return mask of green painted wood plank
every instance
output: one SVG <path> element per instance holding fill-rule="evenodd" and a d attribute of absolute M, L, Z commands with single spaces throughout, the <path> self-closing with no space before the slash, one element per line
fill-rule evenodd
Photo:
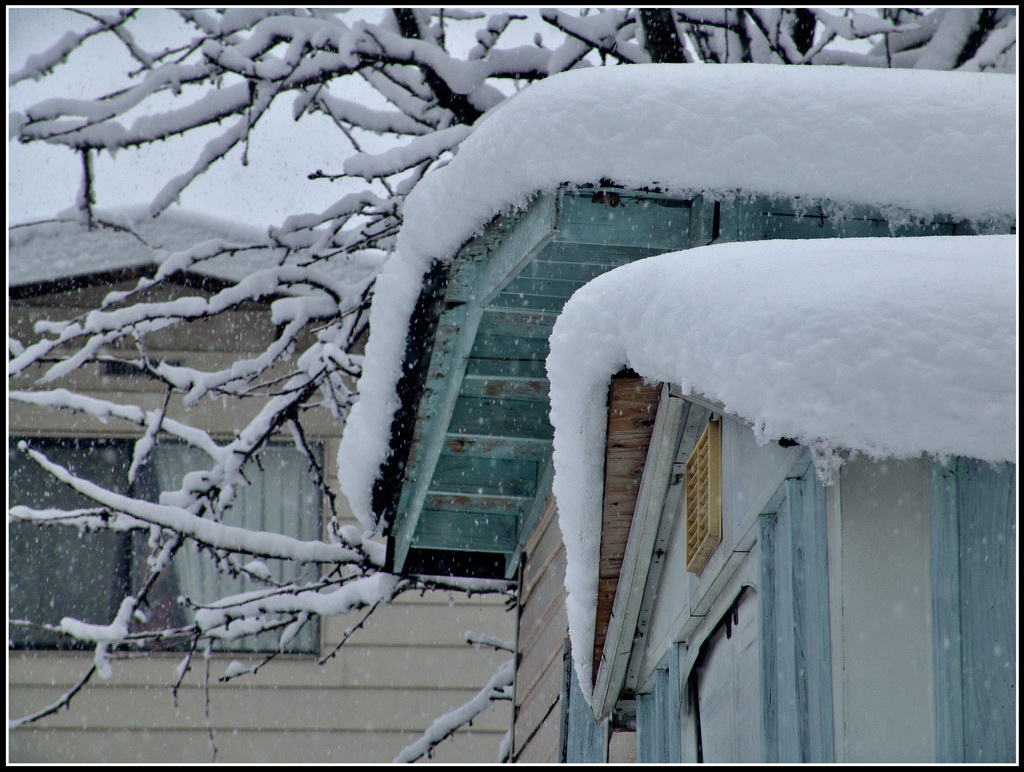
<path fill-rule="evenodd" d="M 480 495 L 532 496 L 536 493 L 537 475 L 537 461 L 528 460 L 489 458 L 480 458 L 444 453 L 439 456 L 430 485 L 430 493 L 474 493 Z"/>
<path fill-rule="evenodd" d="M 641 245 L 666 251 L 685 248 L 689 242 L 690 202 L 663 198 L 639 198 L 625 192 L 611 191 L 601 197 L 594 194 L 563 194 L 559 200 L 558 240 L 582 244 L 609 245 Z"/>
<path fill-rule="evenodd" d="M 514 547 L 518 521 L 517 517 L 494 514 L 424 510 L 413 539 L 412 546 L 419 549 L 437 549 L 507 553 Z"/>
<path fill-rule="evenodd" d="M 802 761 L 817 763 L 834 763 L 832 665 L 830 633 L 830 610 L 828 580 L 828 556 L 825 490 L 815 474 L 806 474 L 801 480 L 786 480 L 788 504 L 786 514 L 790 531 L 793 592 L 794 651 L 798 665 L 797 673 L 802 685 L 797 691 L 798 721 Z"/>
<path fill-rule="evenodd" d="M 888 233 L 881 235 L 890 235 L 898 237 L 905 236 L 961 235 L 968 235 L 971 231 L 967 224 L 960 224 L 952 222 L 931 222 L 933 223 L 897 225 L 887 224 Z"/>
<path fill-rule="evenodd" d="M 1015 551 L 1017 510 L 1016 483 L 1016 465 L 1003 462 L 995 464 L 975 459 L 960 458 L 957 465 L 960 538 L 961 618 L 961 646 L 964 675 L 963 689 L 965 761 L 969 763 L 1012 763 L 1016 757 L 1015 667 L 1017 591 L 1017 576 Z"/>
<path fill-rule="evenodd" d="M 477 335 L 494 335 L 514 337 L 547 339 L 557 317 L 556 313 L 489 307 L 484 309 Z"/>
<path fill-rule="evenodd" d="M 549 407 L 545 402 L 513 401 L 488 398 L 460 397 L 454 406 L 448 432 L 452 434 L 465 434 L 550 439 L 554 433 L 548 418 Z"/>
<path fill-rule="evenodd" d="M 893 226 L 886 220 L 880 217 L 831 217 L 818 213 L 801 215 L 794 213 L 761 212 L 764 219 L 763 238 L 772 239 L 846 238 L 938 235 L 953 235 L 955 228 L 953 224 L 944 222 L 916 223 Z"/>
<path fill-rule="evenodd" d="M 930 575 L 932 586 L 932 615 L 935 730 L 935 760 L 943 764 L 964 762 L 963 687 L 963 668 L 960 614 L 961 600 L 958 491 L 955 464 L 945 465 L 933 460 L 930 465 L 931 539 Z"/>
<path fill-rule="evenodd" d="M 544 360 L 505 360 L 483 359 L 472 359 L 467 362 L 466 374 L 471 376 L 506 377 L 533 379 L 546 379 L 546 368 Z"/>
<path fill-rule="evenodd" d="M 609 245 L 569 242 L 562 240 L 555 240 L 545 245 L 538 253 L 532 262 L 538 261 L 547 262 L 608 264 L 613 265 L 622 264 L 648 255 L 665 251 L 653 245 L 649 246 L 638 243 L 628 244 Z M 530 265 L 525 265 L 522 270 L 528 273 Z M 564 239 L 564 234 L 560 234 L 555 238 Z"/>
<path fill-rule="evenodd" d="M 460 396 L 499 398 L 514 400 L 547 401 L 549 385 L 546 379 L 537 378 L 493 377 L 485 376 L 467 375 L 463 380 Z"/>
<path fill-rule="evenodd" d="M 545 360 L 549 350 L 548 338 L 510 336 L 501 336 L 478 334 L 475 339 L 470 354 L 471 358 L 488 359 Z"/>
<path fill-rule="evenodd" d="M 688 248 L 693 248 L 710 244 L 714 240 L 716 221 L 720 216 L 720 203 L 697 195 L 691 203 L 691 215 Z"/>
<path fill-rule="evenodd" d="M 755 197 L 749 200 L 739 199 L 721 205 L 721 233 L 719 241 L 750 241 L 768 239 L 794 239 L 952 235 L 969 231 L 964 224 L 957 224 L 951 218 L 940 216 L 925 222 L 891 223 L 878 208 L 860 205 L 843 206 L 830 210 L 819 205 L 802 206 L 799 199 L 790 200 Z"/>
<path fill-rule="evenodd" d="M 521 517 L 533 499 L 525 496 L 488 496 L 473 494 L 432 493 L 427 495 L 424 506 L 425 511 L 472 512 L 477 513 Z"/>
<path fill-rule="evenodd" d="M 501 437 L 486 435 L 451 434 L 446 437 L 445 452 L 451 454 L 486 458 L 528 460 L 544 460 L 551 454 L 551 444 L 549 440 L 524 437 Z"/>
<path fill-rule="evenodd" d="M 585 275 L 567 279 L 537 278 L 529 277 L 525 278 L 521 277 L 512 280 L 503 290 L 503 294 L 514 293 L 533 295 L 541 295 L 568 298 L 578 289 L 587 283 L 591 277 Z"/>
<path fill-rule="evenodd" d="M 564 262 L 535 259 L 520 273 L 520 278 L 534 278 L 554 280 L 568 280 L 573 281 L 581 279 L 588 281 L 608 271 L 632 261 L 628 260 L 613 262 Z M 635 259 L 640 259 L 650 255 L 644 254 Z"/>
<path fill-rule="evenodd" d="M 494 307 L 514 308 L 526 310 L 561 311 L 567 298 L 530 295 L 519 293 L 508 293 L 502 292 L 491 303 Z"/>

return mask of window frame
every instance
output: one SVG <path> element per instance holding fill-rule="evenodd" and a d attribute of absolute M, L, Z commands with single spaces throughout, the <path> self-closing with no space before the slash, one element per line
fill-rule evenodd
<path fill-rule="evenodd" d="M 113 548 L 124 552 L 110 587 L 105 590 L 109 597 L 105 611 L 97 607 L 97 614 L 104 616 L 93 623 L 107 624 L 123 598 L 137 590 L 146 553 L 147 528 L 123 532 L 103 530 L 80 534 L 84 538 L 104 538 L 118 542 Z M 19 442 L 24 441 L 50 457 L 55 447 L 84 446 L 79 452 L 88 454 L 101 447 L 115 448 L 121 468 L 115 474 L 126 472 L 137 438 L 124 436 L 32 434 L 9 435 L 8 454 L 9 482 L 16 458 L 31 470 L 35 465 L 16 449 Z M 15 633 L 20 627 L 9 629 L 9 643 L 11 651 L 38 651 L 79 652 L 91 649 L 93 645 L 55 632 L 53 640 L 33 641 L 29 635 L 22 641 Z M 263 654 L 277 650 L 279 643 L 269 640 L 274 634 L 269 632 L 228 641 L 214 641 L 214 651 L 239 654 Z M 292 648 L 284 653 L 297 655 L 316 656 L 323 650 L 322 626 L 314 615 L 306 624 L 314 626 L 314 632 L 307 634 L 308 643 L 304 643 L 302 635 L 293 638 Z M 323 534 L 324 498 L 310 477 L 311 492 L 315 493 L 317 522 L 315 528 L 318 539 Z M 160 491 L 153 476 L 157 473 L 151 461 L 140 470 L 139 479 L 152 489 L 150 499 Z M 166 642 L 143 647 L 148 650 L 184 651 L 189 647 L 188 640 L 171 645 Z M 270 441 L 257 457 L 266 449 L 281 450 L 294 449 L 293 443 L 283 439 Z M 10 523 L 9 528 L 62 528 L 69 531 L 70 526 L 50 525 L 34 526 L 28 522 Z M 308 443 L 322 464 L 325 449 L 322 440 Z M 157 448 L 188 447 L 183 443 L 165 439 L 158 442 Z M 187 612 L 178 604 L 170 612 L 181 616 L 180 625 L 188 624 Z M 265 458 L 260 460 L 264 463 L 256 462 L 259 475 L 265 473 Z M 52 577 L 52 572 L 44 570 L 40 575 L 45 578 Z M 27 619 L 36 616 L 35 612 L 28 610 Z M 17 500 L 9 495 L 9 505 Z M 60 487 L 75 495 L 67 486 Z M 88 469 L 81 474 L 88 479 Z M 9 549 L 13 548 L 9 532 Z M 9 604 L 9 617 L 14 617 Z M 173 571 L 167 579 L 173 579 Z"/>

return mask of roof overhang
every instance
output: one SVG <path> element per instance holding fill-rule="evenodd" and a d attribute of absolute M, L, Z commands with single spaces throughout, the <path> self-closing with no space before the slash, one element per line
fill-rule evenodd
<path fill-rule="evenodd" d="M 955 218 L 935 216 L 922 221 L 892 222 L 878 208 L 850 205 L 831 211 L 828 204 L 739 193 L 722 202 L 610 186 L 582 187 L 566 185 L 551 193 L 539 194 L 525 210 L 496 219 L 448 262 L 436 261 L 428 273 L 409 324 L 398 394 L 401 403 L 391 426 L 391 452 L 373 484 L 373 511 L 384 520 L 389 545 L 387 567 L 394 572 L 514 579 L 521 551 L 545 501 L 553 475 L 546 362 L 550 333 L 564 303 L 576 290 L 607 271 L 650 255 L 676 251 L 673 259 L 686 260 L 687 249 L 716 242 L 955 234 L 969 229 Z"/>
<path fill-rule="evenodd" d="M 545 363 L 550 332 L 561 308 L 574 291 L 602 273 L 639 258 L 696 245 L 705 231 L 710 236 L 711 214 L 694 201 L 653 192 L 566 186 L 553 193 L 539 195 L 524 212 L 494 221 L 483 234 L 464 246 L 449 265 L 434 264 L 411 320 L 402 378 L 398 387 L 402 405 L 392 425 L 392 454 L 380 473 L 374 491 L 374 509 L 385 516 L 389 535 L 388 567 L 396 572 L 515 578 L 519 555 L 545 501 L 552 477 L 550 423 Z"/>

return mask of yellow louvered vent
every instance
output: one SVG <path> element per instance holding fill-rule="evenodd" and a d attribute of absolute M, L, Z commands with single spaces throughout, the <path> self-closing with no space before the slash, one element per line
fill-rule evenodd
<path fill-rule="evenodd" d="M 686 541 L 687 572 L 700 574 L 721 539 L 721 421 L 710 421 L 695 446 L 686 464 L 685 477 Z"/>

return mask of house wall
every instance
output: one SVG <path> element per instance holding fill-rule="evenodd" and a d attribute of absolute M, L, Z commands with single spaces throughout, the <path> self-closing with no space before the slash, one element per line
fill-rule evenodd
<path fill-rule="evenodd" d="M 436 593 L 403 599 L 380 611 L 325 665 L 317 666 L 317 655 L 281 655 L 257 674 L 222 684 L 216 682 L 230 661 L 256 662 L 259 655 L 213 654 L 210 671 L 209 722 L 217 748 L 217 762 L 389 762 L 438 716 L 459 706 L 481 689 L 508 654 L 467 646 L 463 635 L 470 629 L 512 640 L 515 621 L 500 598 Z M 162 653 L 115 662 L 111 680 L 94 679 L 65 710 L 8 734 L 10 762 L 104 762 L 109 763 L 208 762 L 213 757 L 206 719 L 205 669 L 200 657 L 184 680 L 175 703 L 170 690 L 183 655 Z M 275 331 L 257 305 L 251 305 L 212 321 L 175 327 L 189 335 L 165 334 L 153 341 L 151 354 L 203 368 L 219 367 L 237 357 L 239 346 L 257 352 Z M 93 658 L 88 652 L 11 651 L 8 660 L 9 716 L 16 717 L 36 711 L 60 698 L 88 668 Z M 9 431 L 12 436 L 134 437 L 134 427 L 112 421 L 105 425 L 88 416 L 47 410 L 9 402 Z M 508 703 L 498 703 L 437 749 L 433 762 L 493 761 L 510 722 Z M 11 305 L 11 334 L 25 340 L 32 321 L 41 317 L 70 318 L 92 307 L 112 286 L 14 301 Z M 94 365 L 75 375 L 73 384 L 91 396 L 159 408 L 164 394 L 146 378 L 102 375 Z M 168 414 L 206 427 L 214 436 L 229 437 L 258 407 L 208 399 L 189 412 L 174 398 Z M 342 427 L 325 411 L 315 411 L 303 418 L 310 439 L 323 443 L 329 482 L 337 490 L 333 461 Z M 321 652 L 328 653 L 357 618 L 326 619 L 321 626 Z M 11 389 L 30 388 L 30 376 L 10 380 Z M 68 379 L 53 386 L 72 386 Z"/>
<path fill-rule="evenodd" d="M 461 638 L 468 628 L 500 634 L 510 617 L 494 599 L 448 604 L 447 594 L 435 593 L 423 600 L 401 601 L 381 611 L 323 667 L 316 665 L 316 655 L 283 655 L 255 675 L 219 685 L 216 679 L 233 659 L 255 664 L 261 657 L 241 654 L 215 654 L 211 666 L 210 715 L 218 762 L 324 763 L 389 762 L 437 717 L 469 700 L 509 655 L 468 647 Z M 175 670 L 183 654 L 161 654 L 116 663 L 110 681 L 95 680 L 72 701 L 71 709 L 8 733 L 9 759 L 14 762 L 125 763 L 208 763 L 212 756 L 205 720 L 204 666 L 201 657 L 185 680 L 175 705 L 169 686 L 176 680 Z M 9 715 L 22 715 L 56 701 L 89 667 L 91 654 L 40 651 L 9 653 Z M 499 704 L 475 720 L 473 727 L 439 746 L 431 761 L 458 763 L 494 761 L 510 720 L 507 706 Z M 329 652 L 350 620 L 342 618 L 325 624 L 323 652 Z"/>
<path fill-rule="evenodd" d="M 756 541 L 757 519 L 788 474 L 792 473 L 804 453 L 801 448 L 783 448 L 775 444 L 758 447 L 751 431 L 743 425 L 725 418 L 722 429 L 722 541 L 699 576 L 686 571 L 685 519 L 682 478 L 674 480 L 666 499 L 663 517 L 670 518 L 671 535 L 657 587 L 647 587 L 646 594 L 652 599 L 649 630 L 637 676 L 637 684 L 645 683 L 674 643 L 685 640 L 695 652 L 702 636 L 709 633 L 717 621 L 712 606 L 721 604 L 723 590 L 736 574 Z M 685 419 L 675 459 L 678 469 L 682 468 L 710 414 L 706 409 L 693 406 Z"/>
<path fill-rule="evenodd" d="M 967 460 L 943 473 L 969 492 L 936 503 L 936 464 L 925 457 L 900 461 L 874 461 L 858 456 L 846 461 L 829 487 L 821 487 L 805 459 L 787 467 L 783 449 L 746 447 L 740 430 L 732 442 L 724 436 L 726 506 L 723 545 L 700 577 L 685 573 L 679 498 L 670 491 L 665 514 L 676 518 L 659 580 L 645 591 L 649 633 L 632 655 L 638 699 L 661 699 L 656 681 L 679 641 L 681 693 L 694 668 L 700 677 L 702 646 L 743 587 L 755 590 L 761 603 L 761 679 L 765 689 L 766 760 L 833 760 L 845 763 L 930 763 L 941 757 L 939 742 L 952 746 L 945 752 L 984 761 L 1012 759 L 1012 729 L 1005 706 L 1011 704 L 1016 674 L 1003 652 L 1013 649 L 1012 556 L 1014 469 Z M 638 727 L 640 747 L 649 751 L 656 732 L 679 732 L 679 723 Z M 694 416 L 684 426 L 677 459 L 686 456 Z M 757 512 L 761 528 L 753 533 L 737 527 Z M 961 600 L 945 609 L 943 592 Z M 935 625 L 936 603 L 947 615 Z M 679 721 L 686 720 L 688 703 L 683 698 Z M 776 495 L 751 494 L 777 486 Z M 956 530 L 970 541 L 956 545 Z M 701 709 L 703 727 L 711 712 Z M 935 727 L 948 727 L 952 740 Z"/>
<path fill-rule="evenodd" d="M 931 557 L 928 465 L 925 460 L 879 463 L 855 457 L 842 468 L 837 484 L 825 489 L 828 506 L 828 568 L 836 761 L 854 762 L 932 761 L 933 757 L 932 675 L 929 561 Z M 650 684 L 655 668 L 677 640 L 687 644 L 683 673 L 688 672 L 700 645 L 735 596 L 758 534 L 748 527 L 762 513 L 776 510 L 773 494 L 787 478 L 803 472 L 806 462 L 796 464 L 801 450 L 757 445 L 748 429 L 728 422 L 723 427 L 723 543 L 699 577 L 685 572 L 680 505 L 670 493 L 665 512 L 677 518 L 652 609 L 650 631 L 637 678 L 641 690 Z M 677 460 L 687 456 L 695 417 L 692 413 L 684 429 Z M 760 591 L 755 575 L 748 583 Z"/>
<path fill-rule="evenodd" d="M 565 556 L 553 498 L 549 498 L 525 551 L 520 587 L 516 652 L 518 660 L 514 694 L 513 761 L 524 763 L 556 763 L 560 761 L 560 738 L 562 731 L 562 701 L 565 672 L 563 665 L 563 642 L 569 632 L 565 607 Z"/>
<path fill-rule="evenodd" d="M 839 472 L 838 495 L 830 508 L 830 582 L 837 761 L 864 763 L 929 762 L 935 759 L 932 701 L 931 553 L 928 463 L 925 459 L 873 462 L 859 456 L 847 462 Z"/>

